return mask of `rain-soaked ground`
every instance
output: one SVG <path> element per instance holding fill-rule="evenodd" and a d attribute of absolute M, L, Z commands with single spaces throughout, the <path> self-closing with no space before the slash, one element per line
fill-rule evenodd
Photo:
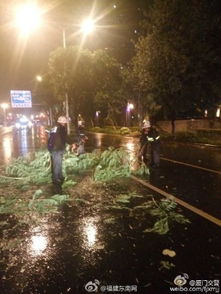
<path fill-rule="evenodd" d="M 104 185 L 94 185 L 87 175 L 76 188 L 77 201 L 70 201 L 60 207 L 59 212 L 54 214 L 46 214 L 36 219 L 35 213 L 25 218 L 20 220 L 12 215 L 1 215 L 2 236 L 1 247 L 1 276 L 2 274 L 0 293 L 88 293 L 85 287 L 87 283 L 99 280 L 98 293 L 118 293 L 119 291 L 107 291 L 115 286 L 129 286 L 130 291 L 122 291 L 132 293 L 171 293 L 170 287 L 176 287 L 174 280 L 177 276 L 186 274 L 188 282 L 200 280 L 220 281 L 220 228 L 189 212 L 178 207 L 174 210 L 184 215 L 191 223 L 181 224 L 171 221 L 169 233 L 162 235 L 152 232 L 145 232 L 146 228 L 151 228 L 157 218 L 152 216 L 143 208 L 153 197 L 158 201 L 159 197 L 141 186 L 129 180 L 120 180 Z M 131 202 L 122 204 L 121 208 L 113 202 L 117 195 L 127 194 L 131 192 L 133 196 Z M 166 248 L 174 254 L 170 255 L 163 253 Z"/>
<path fill-rule="evenodd" d="M 87 174 L 79 178 L 79 182 L 72 191 L 70 199 L 59 206 L 58 212 L 39 215 L 33 211 L 22 215 L 0 214 L 1 238 L 0 271 L 1 275 L 0 293 L 15 294 L 20 293 L 35 294 L 48 293 L 72 293 L 77 294 L 93 292 L 98 289 L 97 293 L 143 293 L 147 294 L 192 293 L 220 293 L 220 282 L 221 278 L 220 263 L 220 227 L 185 209 L 178 206 L 157 214 L 155 209 L 159 209 L 160 201 L 162 197 L 130 179 L 120 179 L 104 184 L 95 184 Z M 180 197 L 189 203 L 193 204 L 220 218 L 220 176 L 182 166 L 170 164 L 162 160 L 160 169 L 150 173 L 145 179 L 172 194 Z M 117 137 L 102 142 L 104 136 L 100 136 L 100 142 L 96 137 L 90 138 L 89 151 L 93 146 L 105 148 L 109 145 L 125 145 L 132 150 L 136 149 L 137 143 L 132 140 L 119 141 Z M 1 188 L 1 194 L 14 193 L 9 189 L 5 191 Z M 161 229 L 166 229 L 169 225 L 169 231 L 164 234 L 159 233 Z M 158 220 L 159 232 L 152 230 Z M 185 290 L 181 291 L 176 288 L 179 282 Z M 181 214 L 190 222 L 181 223 L 182 219 Z M 22 150 L 29 146 L 24 140 Z M 194 160 L 195 156 L 189 156 L 188 160 Z M 126 198 L 121 196 L 129 195 L 132 197 Z M 207 157 L 212 158 L 212 151 Z M 183 155 L 178 153 L 174 157 Z M 217 157 L 218 152 L 214 152 Z M 45 191 L 50 191 L 45 187 Z"/>

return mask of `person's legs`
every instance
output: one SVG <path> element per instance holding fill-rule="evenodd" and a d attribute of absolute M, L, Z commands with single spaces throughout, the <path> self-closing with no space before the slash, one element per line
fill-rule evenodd
<path fill-rule="evenodd" d="M 143 162 L 147 165 L 149 163 L 150 159 L 150 147 L 148 143 L 146 143 L 143 148 Z"/>
<path fill-rule="evenodd" d="M 146 144 L 142 145 L 139 151 L 138 158 L 138 162 L 140 163 L 145 162 L 143 163 L 148 164 L 149 160 L 149 145 L 148 143 L 144 143 Z"/>
<path fill-rule="evenodd" d="M 154 146 L 152 146 L 151 151 L 151 166 L 155 167 L 159 167 L 160 165 L 160 149 L 158 145 Z"/>
<path fill-rule="evenodd" d="M 143 155 L 143 147 L 145 146 L 141 146 L 138 154 L 138 162 L 142 163 Z"/>
<path fill-rule="evenodd" d="M 64 151 L 53 151 L 51 152 L 52 170 L 52 181 L 54 185 L 55 189 L 55 192 L 60 194 L 62 191 L 61 187 L 64 180 L 64 178 L 62 172 L 62 162 Z"/>
<path fill-rule="evenodd" d="M 80 155 L 85 153 L 84 143 L 80 143 L 82 144 L 79 144 L 77 151 L 77 155 Z"/>

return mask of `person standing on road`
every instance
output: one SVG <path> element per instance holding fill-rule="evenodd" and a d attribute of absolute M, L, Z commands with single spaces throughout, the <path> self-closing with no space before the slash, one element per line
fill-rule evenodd
<path fill-rule="evenodd" d="M 140 146 L 141 144 L 139 155 L 139 159 L 143 159 L 144 163 L 147 163 L 148 159 L 147 158 L 148 154 L 150 154 L 150 167 L 156 168 L 159 167 L 160 163 L 160 136 L 157 130 L 152 126 L 151 125 L 149 121 L 144 121 L 144 124 L 142 128 L 140 139 Z"/>
<path fill-rule="evenodd" d="M 141 131 L 140 142 L 140 146 L 139 155 L 138 157 L 139 161 L 142 161 L 146 164 L 148 161 L 148 155 L 149 151 L 148 146 L 149 148 L 147 136 L 148 134 L 148 130 L 150 126 L 150 125 L 149 121 L 145 121 Z"/>
<path fill-rule="evenodd" d="M 54 186 L 54 193 L 57 194 L 62 194 L 62 185 L 64 181 L 64 178 L 62 172 L 62 164 L 64 152 L 65 152 L 66 144 L 67 143 L 73 146 L 73 144 L 69 137 L 67 135 L 67 120 L 65 116 L 60 116 L 57 121 L 57 123 L 55 127 L 53 127 L 49 133 L 48 144 L 48 149 L 51 155 L 51 162 L 52 178 L 52 182 Z"/>
<path fill-rule="evenodd" d="M 85 153 L 85 144 L 88 139 L 88 138 L 85 133 L 85 130 L 83 125 L 80 125 L 78 128 L 78 138 L 77 147 L 78 145 L 77 150 L 77 154 L 78 156 Z"/>

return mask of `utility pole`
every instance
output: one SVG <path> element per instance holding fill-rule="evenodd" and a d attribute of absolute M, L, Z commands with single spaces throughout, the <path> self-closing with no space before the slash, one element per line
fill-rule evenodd
<path fill-rule="evenodd" d="M 67 89 L 66 72 L 66 63 L 64 59 L 64 75 L 65 79 L 64 83 L 65 82 L 64 86 L 65 92 L 64 94 L 65 98 L 65 115 L 67 119 L 67 134 L 70 135 L 70 128 L 69 111 L 69 99 Z M 64 28 L 62 29 L 63 43 L 63 49 L 66 49 L 66 32 Z"/>

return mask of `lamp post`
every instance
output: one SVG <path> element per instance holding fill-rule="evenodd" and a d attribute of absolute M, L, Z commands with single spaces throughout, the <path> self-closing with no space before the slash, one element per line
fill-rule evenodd
<path fill-rule="evenodd" d="M 41 75 L 37 75 L 36 78 L 36 79 L 38 82 L 42 82 L 43 81 L 43 77 Z"/>
<path fill-rule="evenodd" d="M 31 32 L 37 29 L 41 26 L 42 22 L 42 12 L 39 8 L 36 3 L 32 2 L 27 4 L 21 5 L 17 7 L 15 19 L 14 24 L 17 28 L 18 27 L 22 35 L 27 37 Z"/>
<path fill-rule="evenodd" d="M 67 119 L 67 133 L 69 136 L 70 132 L 70 128 L 69 111 L 69 99 L 67 89 L 67 85 L 66 80 L 65 78 L 65 83 L 64 87 L 65 89 L 64 93 L 65 99 L 65 115 Z M 62 33 L 63 49 L 66 49 L 66 31 L 64 27 L 62 30 Z M 64 76 L 66 73 L 66 64 L 64 60 Z"/>
<path fill-rule="evenodd" d="M 129 126 L 130 124 L 130 114 L 131 110 L 135 109 L 134 108 L 134 105 L 133 104 L 128 102 L 127 104 L 126 111 L 126 126 Z"/>
<path fill-rule="evenodd" d="M 52 107 L 48 105 L 48 110 L 49 116 L 48 123 L 49 125 L 53 125 L 53 116 Z M 35 78 L 38 83 L 42 83 L 44 79 L 42 75 L 36 75 L 36 76 Z"/>
<path fill-rule="evenodd" d="M 28 36 L 30 32 L 38 28 L 42 23 L 42 17 L 43 11 L 39 9 L 35 3 L 30 3 L 19 7 L 16 12 L 15 22 L 15 26 L 20 28 L 21 31 L 23 35 Z M 80 28 L 80 32 L 83 33 L 83 34 L 84 39 L 87 35 L 93 31 L 95 26 L 95 22 L 90 18 L 84 20 L 81 24 Z M 70 134 L 69 108 L 69 99 L 67 89 L 67 85 L 65 82 L 65 91 L 64 95 L 65 101 L 65 114 L 67 118 L 67 133 Z M 63 49 L 66 49 L 67 45 L 66 44 L 66 31 L 64 27 L 62 30 L 62 41 Z M 66 65 L 64 63 L 64 74 L 66 73 L 65 69 Z M 39 76 L 38 82 L 39 81 L 41 81 Z"/>
<path fill-rule="evenodd" d="M 86 19 L 82 22 L 80 27 L 81 27 L 80 31 L 82 32 L 84 37 L 89 34 L 94 30 L 95 24 L 93 20 L 89 18 L 87 19 Z M 67 90 L 67 86 L 66 81 L 64 86 L 65 88 L 65 94 L 64 92 L 65 98 L 65 113 L 67 120 L 67 133 L 70 134 L 70 127 L 69 110 L 69 99 Z M 63 50 L 67 48 L 66 35 L 66 31 L 64 27 L 62 30 Z M 64 75 L 66 71 L 66 65 L 64 62 Z"/>
<path fill-rule="evenodd" d="M 99 116 L 101 112 L 102 111 L 96 111 L 95 115 L 96 119 L 96 123 L 98 127 L 99 125 Z"/>
<path fill-rule="evenodd" d="M 4 115 L 3 121 L 3 125 L 6 126 L 6 109 L 8 109 L 9 105 L 7 103 L 3 103 L 2 102 L 1 107 L 3 110 L 3 117 Z"/>

